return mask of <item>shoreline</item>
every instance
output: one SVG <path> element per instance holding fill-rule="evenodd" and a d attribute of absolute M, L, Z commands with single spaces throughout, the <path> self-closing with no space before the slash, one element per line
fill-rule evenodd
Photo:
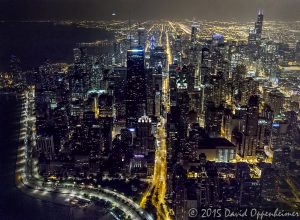
<path fill-rule="evenodd" d="M 65 202 L 61 202 L 55 201 L 51 199 L 51 200 L 38 196 L 32 192 L 30 191 L 34 190 L 34 187 L 26 184 L 23 182 L 23 178 L 19 178 L 22 174 L 21 169 L 17 167 L 21 166 L 18 163 L 18 158 L 23 156 L 21 155 L 19 151 L 23 152 L 23 149 L 21 149 L 23 140 L 22 137 L 21 132 L 24 127 L 23 128 L 21 120 L 22 118 L 22 103 L 23 105 L 22 100 L 20 96 L 22 96 L 20 94 L 10 93 L 16 95 L 16 99 L 18 100 L 18 110 L 19 120 L 18 125 L 19 129 L 18 134 L 18 141 L 17 154 L 15 168 L 14 172 L 15 178 L 15 187 L 23 193 L 31 197 L 42 201 L 54 203 L 59 205 L 63 205 L 69 207 L 71 206 Z"/>
<path fill-rule="evenodd" d="M 132 219 L 136 220 L 143 219 L 151 220 L 154 218 L 135 203 L 126 197 L 122 195 L 117 192 L 113 192 L 107 189 L 100 188 L 91 190 L 92 189 L 82 189 L 74 188 L 70 189 L 61 187 L 61 188 L 53 190 L 49 187 L 49 189 L 44 189 L 38 185 L 32 185 L 31 181 L 36 181 L 33 179 L 27 179 L 28 171 L 28 158 L 26 154 L 28 154 L 28 147 L 29 145 L 25 139 L 29 138 L 27 132 L 28 126 L 27 122 L 28 114 L 27 110 L 30 103 L 30 98 L 28 98 L 29 91 L 24 99 L 24 97 L 26 92 L 21 94 L 18 94 L 17 97 L 21 102 L 20 116 L 19 123 L 19 142 L 17 150 L 17 156 L 15 170 L 15 183 L 16 187 L 23 193 L 31 197 L 38 199 L 42 201 L 51 202 L 55 204 L 60 205 L 66 206 L 71 208 L 74 207 L 69 204 L 69 198 L 73 196 L 86 199 L 84 195 L 88 195 L 88 197 L 96 197 L 96 198 L 110 203 Z M 103 207 L 103 210 L 110 212 L 113 210 L 107 209 Z M 31 117 L 28 121 L 32 123 L 33 118 Z M 34 176 L 32 169 L 30 176 Z M 22 120 L 24 116 L 26 119 Z M 111 213 L 110 215 L 114 217 Z M 98 209 L 100 208 L 96 207 Z"/>

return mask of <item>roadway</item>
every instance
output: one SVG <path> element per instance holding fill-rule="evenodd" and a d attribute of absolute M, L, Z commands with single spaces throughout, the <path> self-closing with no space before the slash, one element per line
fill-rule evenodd
<path fill-rule="evenodd" d="M 155 207 L 157 216 L 157 220 L 171 220 L 170 209 L 169 209 L 166 201 L 167 181 L 167 154 L 166 131 L 166 119 L 161 115 L 158 128 L 156 134 L 156 143 L 155 158 L 154 173 L 150 183 L 141 200 L 140 205 L 144 209 L 146 206 L 148 201 Z M 167 71 L 163 74 L 162 91 L 162 105 L 167 112 L 169 109 L 169 90 L 168 75 Z M 172 63 L 172 57 L 171 48 L 169 40 L 169 35 L 167 26 L 171 24 L 162 25 L 160 36 L 162 36 L 165 29 L 166 33 L 166 42 L 167 62 L 167 66 Z"/>
<path fill-rule="evenodd" d="M 161 117 L 160 125 L 157 131 L 156 138 L 156 145 L 155 160 L 154 173 L 151 182 L 149 186 L 145 192 L 142 198 L 140 205 L 143 208 L 145 208 L 147 201 L 150 201 L 152 205 L 156 208 L 157 214 L 157 219 L 167 220 L 171 220 L 170 214 L 170 210 L 169 210 L 165 199 L 166 195 L 167 185 L 167 155 L 166 132 L 165 128 L 166 126 L 166 119 Z"/>

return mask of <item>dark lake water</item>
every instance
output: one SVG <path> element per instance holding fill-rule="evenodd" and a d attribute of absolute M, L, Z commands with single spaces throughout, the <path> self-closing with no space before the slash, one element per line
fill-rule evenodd
<path fill-rule="evenodd" d="M 112 39 L 113 35 L 112 33 L 102 29 L 90 28 L 80 28 L 73 25 L 56 25 L 51 22 L 0 22 L 0 71 L 7 71 L 9 67 L 9 59 L 11 55 L 17 56 L 21 61 L 23 69 L 27 70 L 36 67 L 47 59 L 49 59 L 54 62 L 72 62 L 73 58 L 73 48 L 76 47 L 77 43 L 86 42 L 93 42 L 97 40 Z"/>
<path fill-rule="evenodd" d="M 15 168 L 18 142 L 20 106 L 14 95 L 4 95 L 0 93 L 0 220 L 40 220 L 44 219 L 49 220 L 110 220 L 114 219 L 110 215 L 104 214 L 100 208 L 96 210 L 84 210 L 74 207 L 72 208 L 50 202 L 40 200 L 27 195 L 18 190 L 15 185 Z"/>

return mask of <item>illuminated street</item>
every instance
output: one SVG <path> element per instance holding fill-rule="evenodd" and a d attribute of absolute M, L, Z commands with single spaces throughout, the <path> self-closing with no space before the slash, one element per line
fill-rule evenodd
<path fill-rule="evenodd" d="M 166 119 L 161 115 L 159 125 L 157 130 L 156 139 L 155 158 L 154 173 L 149 186 L 142 198 L 140 204 L 141 208 L 145 208 L 147 201 L 150 201 L 152 205 L 156 208 L 157 215 L 157 219 L 166 220 L 171 219 L 170 212 L 168 206 L 166 202 L 166 192 L 167 184 L 166 180 L 167 174 L 167 155 L 166 132 L 165 128 L 166 124 Z M 167 112 L 169 108 L 169 85 L 168 74 L 163 77 L 162 89 L 163 93 L 162 100 L 162 107 L 163 105 Z M 167 63 L 168 65 L 172 63 L 172 57 L 169 39 L 169 34 L 170 33 L 166 32 L 166 39 Z M 163 33 L 163 27 L 161 30 L 161 36 Z M 167 28 L 168 24 L 164 26 Z"/>

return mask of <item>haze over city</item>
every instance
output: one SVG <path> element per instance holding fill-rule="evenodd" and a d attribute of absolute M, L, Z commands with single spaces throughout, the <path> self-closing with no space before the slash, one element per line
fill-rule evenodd
<path fill-rule="evenodd" d="M 300 0 L 208 0 L 153 0 L 149 1 L 141 0 L 112 0 L 108 1 L 100 0 L 30 0 L 23 1 L 17 0 L 0 0 L 0 20 L 68 20 L 72 19 L 77 20 L 95 20 L 128 19 L 129 12 L 133 19 L 147 20 L 160 19 L 171 19 L 198 18 L 210 20 L 231 20 L 246 21 L 253 20 L 253 11 L 257 11 L 260 8 L 265 10 L 267 20 L 287 20 L 294 21 L 299 20 Z M 111 16 L 114 12 L 117 16 Z"/>

